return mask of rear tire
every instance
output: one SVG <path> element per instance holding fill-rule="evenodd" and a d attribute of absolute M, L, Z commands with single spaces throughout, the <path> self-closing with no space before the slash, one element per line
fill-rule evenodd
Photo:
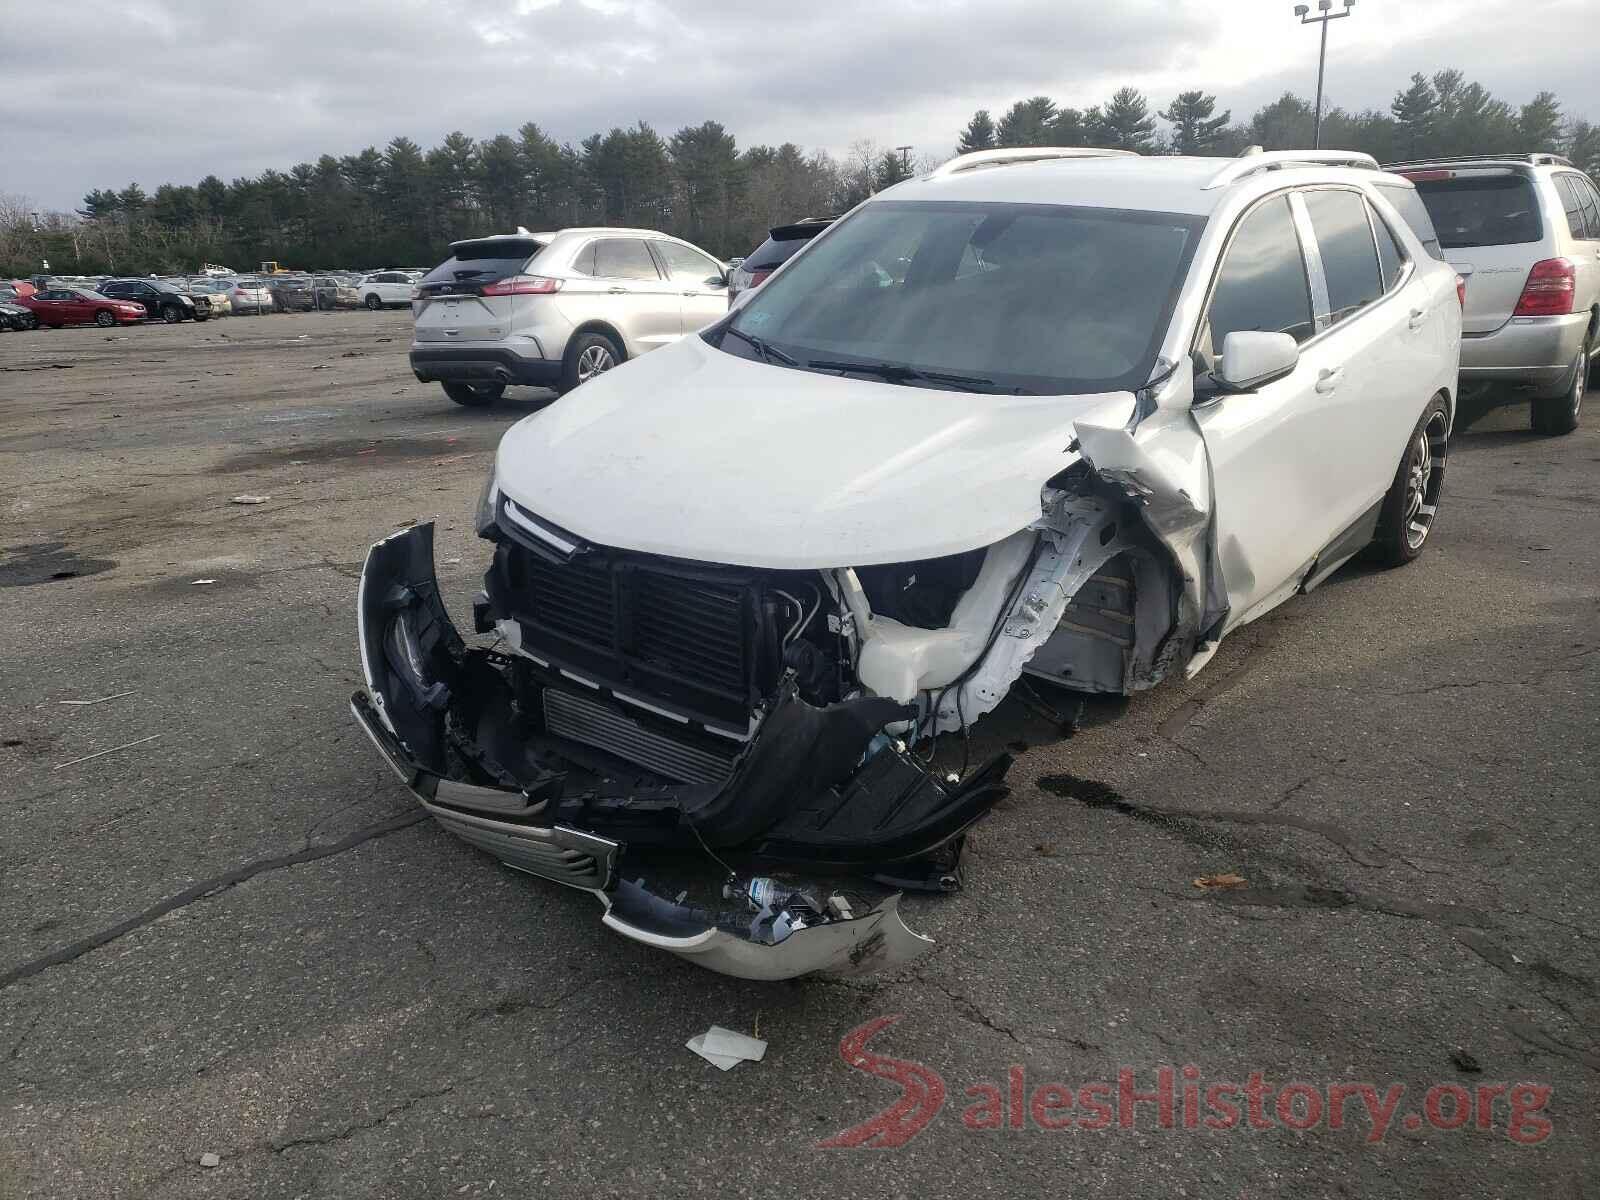
<path fill-rule="evenodd" d="M 365 297 L 365 307 L 371 311 L 378 311 L 382 309 L 383 303 L 380 297 L 375 294 Z"/>
<path fill-rule="evenodd" d="M 569 392 L 595 376 L 612 368 L 624 360 L 622 352 L 608 336 L 597 333 L 586 333 L 573 338 L 568 347 L 558 391 Z"/>
<path fill-rule="evenodd" d="M 115 315 L 109 310 L 105 309 L 101 309 L 96 312 L 95 319 L 95 323 L 102 328 L 108 328 L 113 327 L 116 323 Z"/>
<path fill-rule="evenodd" d="M 457 404 L 467 407 L 487 407 L 491 405 L 503 395 L 505 388 L 504 384 L 486 384 L 442 383 L 441 385 L 446 395 Z"/>
<path fill-rule="evenodd" d="M 1592 335 L 1586 335 L 1584 343 L 1572 368 L 1567 385 L 1557 397 L 1533 399 L 1531 406 L 1531 426 L 1534 432 L 1548 436 L 1557 436 L 1571 433 L 1578 428 L 1582 402 L 1589 382 Z"/>
<path fill-rule="evenodd" d="M 168 324 L 180 323 L 183 319 L 183 312 L 181 308 L 175 305 L 171 305 L 161 308 L 161 314 L 162 320 Z"/>
<path fill-rule="evenodd" d="M 23 330 L 30 331 L 36 330 L 40 327 L 40 323 L 36 315 L 30 312 L 19 319 L 19 328 Z"/>
<path fill-rule="evenodd" d="M 1382 504 L 1372 549 L 1375 560 L 1382 566 L 1397 567 L 1410 562 L 1420 556 L 1432 532 L 1441 496 L 1448 453 L 1449 413 L 1444 398 L 1436 396 L 1426 408 L 1409 439 L 1391 487 Z"/>

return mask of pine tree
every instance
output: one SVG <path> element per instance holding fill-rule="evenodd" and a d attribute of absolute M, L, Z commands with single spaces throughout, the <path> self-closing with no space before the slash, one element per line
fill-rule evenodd
<path fill-rule="evenodd" d="M 1424 75 L 1417 73 L 1412 75 L 1409 88 L 1396 93 L 1390 107 L 1397 127 L 1400 152 L 1409 158 L 1415 158 L 1427 153 L 1437 127 L 1439 100 L 1433 86 Z"/>
<path fill-rule="evenodd" d="M 963 154 L 996 148 L 996 129 L 990 113 L 987 109 L 977 111 L 962 132 L 957 145 L 957 153 Z"/>
<path fill-rule="evenodd" d="M 1051 134 L 1058 111 L 1053 101 L 1044 96 L 1036 96 L 1013 104 L 1000 121 L 997 133 L 997 145 L 1004 147 L 1028 147 L 1051 145 Z"/>
<path fill-rule="evenodd" d="M 1206 155 L 1215 154 L 1231 119 L 1231 110 L 1225 110 L 1218 116 L 1213 116 L 1217 97 L 1196 90 L 1181 93 L 1159 115 L 1173 125 L 1172 150 L 1179 155 Z"/>
<path fill-rule="evenodd" d="M 1555 95 L 1548 91 L 1540 91 L 1533 100 L 1523 106 L 1517 118 L 1516 126 L 1522 149 L 1528 152 L 1546 152 L 1553 151 L 1562 144 L 1561 129 L 1562 125 L 1561 106 Z"/>
<path fill-rule="evenodd" d="M 1101 118 L 1102 126 L 1108 140 L 1104 143 L 1105 147 L 1148 153 L 1154 149 L 1155 120 L 1149 113 L 1147 99 L 1135 88 L 1125 87 L 1118 90 L 1103 108 Z"/>

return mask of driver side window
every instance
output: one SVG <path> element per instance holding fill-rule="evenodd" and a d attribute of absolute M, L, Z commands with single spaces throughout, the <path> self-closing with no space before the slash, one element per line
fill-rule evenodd
<path fill-rule="evenodd" d="M 1267 199 L 1248 214 L 1238 226 L 1219 270 L 1199 348 L 1211 367 L 1215 366 L 1228 333 L 1239 331 L 1284 332 L 1303 344 L 1315 331 L 1311 294 L 1301 245 L 1287 195 Z"/>

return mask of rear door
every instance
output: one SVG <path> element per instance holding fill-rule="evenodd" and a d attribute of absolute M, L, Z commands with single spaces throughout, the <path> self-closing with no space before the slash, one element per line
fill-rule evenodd
<path fill-rule="evenodd" d="M 651 241 L 650 246 L 670 284 L 679 289 L 682 333 L 693 333 L 726 315 L 728 307 L 728 287 L 726 274 L 721 264 L 690 246 L 667 240 Z"/>
<path fill-rule="evenodd" d="M 515 317 L 516 295 L 483 295 L 484 287 L 521 273 L 527 261 L 541 249 L 541 244 L 531 239 L 505 238 L 455 244 L 451 258 L 428 274 L 422 281 L 414 336 L 417 343 L 453 343 L 498 341 L 510 331 Z"/>
<path fill-rule="evenodd" d="M 590 321 L 604 321 L 622 333 L 626 353 L 638 355 L 677 339 L 682 331 L 679 290 L 663 278 L 644 240 L 636 237 L 600 237 L 579 252 L 572 265 L 575 277 L 554 296 L 563 314 L 575 326 Z"/>
<path fill-rule="evenodd" d="M 1546 226 L 1531 170 L 1511 167 L 1407 171 L 1430 214 L 1447 261 L 1467 279 L 1462 332 L 1467 335 L 1493 333 L 1510 320 L 1534 262 L 1556 255 L 1554 231 Z"/>

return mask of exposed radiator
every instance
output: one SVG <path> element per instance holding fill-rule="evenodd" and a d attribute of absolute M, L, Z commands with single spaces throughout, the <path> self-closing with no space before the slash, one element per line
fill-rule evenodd
<path fill-rule="evenodd" d="M 587 698 L 548 688 L 543 691 L 545 726 L 551 734 L 600 749 L 666 777 L 681 782 L 719 782 L 730 773 L 731 760 L 664 735 Z"/>

